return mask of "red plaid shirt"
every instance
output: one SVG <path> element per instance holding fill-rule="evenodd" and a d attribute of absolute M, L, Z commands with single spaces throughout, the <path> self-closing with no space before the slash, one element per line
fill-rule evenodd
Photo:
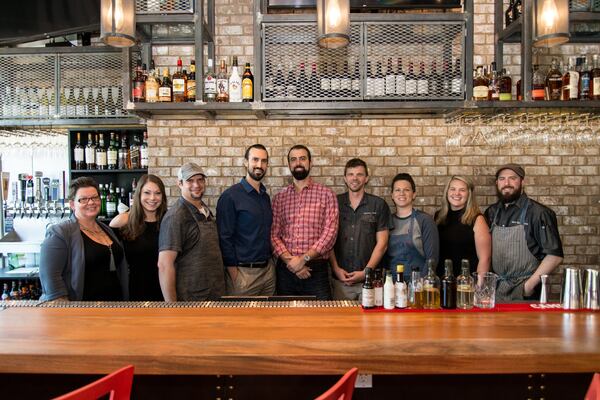
<path fill-rule="evenodd" d="M 327 259 L 330 251 L 334 246 L 337 235 L 339 219 L 339 210 L 336 196 L 331 189 L 310 180 L 308 185 L 298 193 L 295 189 L 293 183 L 274 196 L 272 205 L 273 215 L 273 223 L 271 231 L 271 239 L 275 254 L 277 258 L 287 251 L 293 256 L 301 255 L 312 249 L 319 253 L 323 258 Z"/>

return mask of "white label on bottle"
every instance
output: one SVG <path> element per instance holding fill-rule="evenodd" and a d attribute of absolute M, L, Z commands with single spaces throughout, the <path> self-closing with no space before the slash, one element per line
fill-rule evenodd
<path fill-rule="evenodd" d="M 407 306 L 408 299 L 407 292 L 407 286 L 405 282 L 396 282 L 395 287 L 396 304 L 394 305 L 398 308 L 406 308 Z"/>
<path fill-rule="evenodd" d="M 352 90 L 352 81 L 349 77 L 347 78 L 341 78 L 340 81 L 340 90 L 344 90 L 348 91 Z"/>
<path fill-rule="evenodd" d="M 360 79 L 353 79 L 352 82 L 351 87 L 353 92 L 358 92 L 360 91 L 361 81 Z"/>
<path fill-rule="evenodd" d="M 399 95 L 405 95 L 406 93 L 406 80 L 405 75 L 397 75 L 395 78 L 395 84 L 396 94 Z"/>
<path fill-rule="evenodd" d="M 146 101 L 149 102 L 156 102 L 158 96 L 157 87 L 147 85 L 146 88 Z"/>
<path fill-rule="evenodd" d="M 171 96 L 171 88 L 169 87 L 160 87 L 159 90 L 159 97 L 163 97 L 170 98 Z"/>
<path fill-rule="evenodd" d="M 115 150 L 111 150 L 107 151 L 107 161 L 109 165 L 116 165 L 117 163 L 117 156 L 118 158 L 117 151 Z"/>
<path fill-rule="evenodd" d="M 242 102 L 242 91 L 241 78 L 236 74 L 232 74 L 229 80 L 229 102 Z"/>
<path fill-rule="evenodd" d="M 106 166 L 107 164 L 107 156 L 106 152 L 97 152 L 96 155 L 96 164 L 99 166 Z"/>
<path fill-rule="evenodd" d="M 140 149 L 141 159 L 141 167 L 143 168 L 147 168 L 148 164 L 148 148 L 146 147 L 147 148 L 142 148 Z"/>
<path fill-rule="evenodd" d="M 594 78 L 593 79 L 593 96 L 600 96 L 600 77 L 596 77 Z"/>
<path fill-rule="evenodd" d="M 177 79 L 173 79 L 172 86 L 173 95 L 174 94 L 183 95 L 185 92 L 185 80 L 181 78 L 175 78 Z"/>
<path fill-rule="evenodd" d="M 377 96 L 384 96 L 385 94 L 385 79 L 382 77 L 378 78 L 374 78 L 375 87 L 375 91 L 374 95 Z"/>
<path fill-rule="evenodd" d="M 572 99 L 577 99 L 579 95 L 579 72 L 575 71 L 569 71 L 569 98 Z"/>
<path fill-rule="evenodd" d="M 108 215 L 112 215 L 116 214 L 117 208 L 116 204 L 112 201 L 106 203 L 106 207 L 107 213 Z"/>
<path fill-rule="evenodd" d="M 83 162 L 84 160 L 84 152 L 83 148 L 75 148 L 74 151 L 74 158 L 76 162 Z"/>
<path fill-rule="evenodd" d="M 336 90 L 334 91 L 340 90 L 341 83 L 339 78 L 335 77 L 333 78 L 331 78 L 330 85 L 332 91 Z"/>
<path fill-rule="evenodd" d="M 217 89 L 216 80 L 211 77 L 207 77 L 204 82 L 204 93 L 207 94 L 215 94 L 217 93 Z"/>
<path fill-rule="evenodd" d="M 396 76 L 394 75 L 387 75 L 385 79 L 385 94 L 388 95 L 392 95 L 396 94 Z"/>
<path fill-rule="evenodd" d="M 375 79 L 373 78 L 367 78 L 366 83 L 366 96 L 374 96 L 376 92 L 375 85 Z"/>
<path fill-rule="evenodd" d="M 417 82 L 417 93 L 420 95 L 424 95 L 428 94 L 428 81 L 425 79 L 419 79 Z"/>
<path fill-rule="evenodd" d="M 415 95 L 417 92 L 417 81 L 414 79 L 408 79 L 410 80 L 406 80 L 406 95 Z"/>
<path fill-rule="evenodd" d="M 387 309 L 393 309 L 395 306 L 395 289 L 394 285 L 391 281 L 391 275 L 390 275 L 386 278 L 386 282 L 384 285 L 384 308 Z"/>
<path fill-rule="evenodd" d="M 329 78 L 321 78 L 320 82 L 320 86 L 322 91 L 329 91 L 331 88 L 331 82 Z"/>
<path fill-rule="evenodd" d="M 377 307 L 383 306 L 383 287 L 379 286 L 381 287 L 375 287 L 375 306 L 379 306 Z"/>
<path fill-rule="evenodd" d="M 473 97 L 477 99 L 487 99 L 488 97 L 488 87 L 486 86 L 477 86 L 473 88 Z"/>
<path fill-rule="evenodd" d="M 95 149 L 86 147 L 85 152 L 85 159 L 87 164 L 95 164 Z"/>
<path fill-rule="evenodd" d="M 451 86 L 451 90 L 452 94 L 461 94 L 462 92 L 462 87 L 461 89 L 462 83 L 462 79 L 460 78 L 453 78 L 452 81 Z"/>
<path fill-rule="evenodd" d="M 362 293 L 362 303 L 363 307 L 367 308 L 368 307 L 374 307 L 375 305 L 375 293 L 374 289 L 367 289 L 363 288 Z"/>

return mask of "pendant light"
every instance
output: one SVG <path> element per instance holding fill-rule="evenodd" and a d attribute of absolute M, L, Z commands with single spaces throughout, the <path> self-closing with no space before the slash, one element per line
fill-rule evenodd
<path fill-rule="evenodd" d="M 333 49 L 347 46 L 349 43 L 349 29 L 350 11 L 349 0 L 317 0 L 317 13 L 318 35 L 318 42 L 321 47 Z"/>
<path fill-rule="evenodd" d="M 101 0 L 101 11 L 100 15 L 101 21 L 101 40 L 108 45 L 116 47 L 132 47 L 135 43 L 135 0 Z"/>
<path fill-rule="evenodd" d="M 552 47 L 566 42 L 570 39 L 569 28 L 569 0 L 535 0 L 535 11 L 533 39 L 533 45 L 536 47 Z"/>

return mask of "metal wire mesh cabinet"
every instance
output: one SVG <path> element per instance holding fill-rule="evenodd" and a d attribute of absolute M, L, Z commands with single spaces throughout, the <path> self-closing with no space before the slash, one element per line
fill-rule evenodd
<path fill-rule="evenodd" d="M 165 14 L 188 13 L 194 13 L 193 0 L 136 0 L 136 14 Z"/>
<path fill-rule="evenodd" d="M 350 45 L 340 49 L 323 49 L 318 46 L 316 24 L 309 22 L 266 22 L 262 24 L 262 50 L 263 58 L 262 95 L 263 101 L 291 102 L 298 101 L 342 101 L 365 100 L 424 101 L 463 100 L 465 96 L 464 76 L 465 22 L 461 20 L 451 21 L 394 21 L 352 22 L 350 29 Z"/>

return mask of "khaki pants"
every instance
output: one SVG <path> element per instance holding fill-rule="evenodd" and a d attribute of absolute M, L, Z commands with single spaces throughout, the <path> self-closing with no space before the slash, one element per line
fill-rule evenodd
<path fill-rule="evenodd" d="M 269 260 L 268 265 L 263 268 L 256 268 L 238 267 L 238 273 L 234 282 L 231 277 L 228 272 L 226 275 L 227 295 L 234 296 L 272 296 L 275 292 L 275 269 L 273 261 Z"/>
<path fill-rule="evenodd" d="M 333 300 L 362 300 L 362 283 L 356 283 L 350 286 L 346 285 L 337 279 L 332 279 L 333 293 Z"/>

